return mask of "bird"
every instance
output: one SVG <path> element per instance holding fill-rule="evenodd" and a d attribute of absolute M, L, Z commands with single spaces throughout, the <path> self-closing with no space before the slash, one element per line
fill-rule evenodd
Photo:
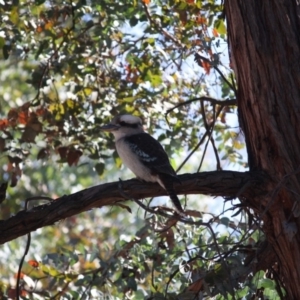
<path fill-rule="evenodd" d="M 141 118 L 130 114 L 122 114 L 114 117 L 110 123 L 100 127 L 101 130 L 110 132 L 114 135 L 116 148 L 117 152 L 125 166 L 127 166 L 135 175 L 138 179 L 147 182 L 157 182 L 168 194 L 174 206 L 176 212 L 181 215 L 184 215 L 184 211 L 174 189 L 174 183 L 180 181 L 171 165 L 167 154 L 161 144 L 149 134 L 144 131 Z"/>

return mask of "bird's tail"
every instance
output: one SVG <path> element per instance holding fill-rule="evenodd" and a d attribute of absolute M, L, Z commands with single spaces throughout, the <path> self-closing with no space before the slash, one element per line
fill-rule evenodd
<path fill-rule="evenodd" d="M 163 174 L 164 175 L 160 174 L 159 178 L 160 180 L 160 184 L 167 192 L 174 206 L 176 211 L 180 214 L 184 214 L 184 210 L 183 209 L 176 193 L 173 186 L 174 179 L 172 176 Z"/>

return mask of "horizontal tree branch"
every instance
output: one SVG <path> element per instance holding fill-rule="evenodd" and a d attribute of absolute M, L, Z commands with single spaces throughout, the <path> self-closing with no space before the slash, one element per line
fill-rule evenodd
<path fill-rule="evenodd" d="M 167 194 L 157 183 L 144 183 L 134 179 L 124 181 L 103 184 L 83 190 L 73 194 L 63 196 L 46 204 L 37 206 L 27 211 L 23 210 L 6 220 L 0 221 L 0 244 L 4 243 L 26 234 L 44 226 L 52 225 L 56 222 L 69 217 L 91 209 L 116 204 L 117 202 L 126 201 L 125 195 L 129 195 L 134 199 L 141 199 L 149 197 L 162 196 Z M 202 194 L 214 196 L 233 197 L 240 197 L 247 198 L 255 196 L 264 192 L 263 180 L 259 174 L 252 172 L 216 171 L 212 172 L 205 172 L 179 175 L 182 184 L 177 184 L 175 188 L 178 195 L 187 194 Z"/>

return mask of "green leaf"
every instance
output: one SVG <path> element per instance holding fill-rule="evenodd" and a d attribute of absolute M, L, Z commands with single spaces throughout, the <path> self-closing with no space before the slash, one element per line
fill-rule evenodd
<path fill-rule="evenodd" d="M 5 44 L 5 39 L 2 37 L 0 37 L 0 48 L 3 48 Z"/>
<path fill-rule="evenodd" d="M 245 147 L 245 143 L 243 143 L 237 140 L 234 140 L 233 145 L 233 147 L 239 150 L 244 148 Z"/>
<path fill-rule="evenodd" d="M 103 163 L 98 163 L 95 165 L 95 169 L 98 175 L 102 175 L 105 169 L 105 164 Z"/>
<path fill-rule="evenodd" d="M 60 272 L 56 269 L 54 267 L 42 264 L 39 264 L 39 266 L 44 273 L 49 275 L 53 277 L 60 277 L 62 276 Z"/>
<path fill-rule="evenodd" d="M 214 27 L 217 29 L 218 33 L 222 35 L 226 35 L 227 34 L 227 30 L 224 22 L 223 19 L 217 19 L 214 23 Z"/>
<path fill-rule="evenodd" d="M 247 286 L 245 287 L 241 290 L 237 290 L 236 293 L 236 295 L 235 296 L 239 299 L 241 299 L 246 296 L 249 292 L 250 288 Z"/>
<path fill-rule="evenodd" d="M 163 81 L 162 82 L 162 78 L 161 75 L 156 75 L 152 73 L 150 69 L 147 71 L 147 75 L 145 79 L 150 81 L 150 82 L 153 87 L 157 87 L 161 85 Z"/>
<path fill-rule="evenodd" d="M 20 19 L 19 16 L 19 10 L 17 6 L 13 6 L 13 7 L 10 14 L 10 21 L 16 25 L 17 25 Z"/>
<path fill-rule="evenodd" d="M 229 225 L 230 219 L 228 217 L 224 217 L 220 219 L 220 223 L 226 226 L 227 227 L 228 227 L 228 223 Z"/>
<path fill-rule="evenodd" d="M 275 288 L 275 282 L 270 279 L 266 278 L 262 278 L 264 279 L 260 279 L 257 286 L 258 290 L 260 288 L 268 288 L 272 289 Z"/>
<path fill-rule="evenodd" d="M 125 103 L 132 103 L 135 99 L 135 97 L 133 96 L 131 97 L 126 97 L 122 98 L 122 100 L 121 101 Z"/>

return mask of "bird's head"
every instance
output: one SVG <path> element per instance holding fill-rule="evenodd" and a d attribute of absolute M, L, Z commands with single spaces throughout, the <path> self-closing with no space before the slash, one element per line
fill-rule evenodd
<path fill-rule="evenodd" d="M 114 117 L 110 123 L 100 127 L 101 130 L 110 132 L 115 135 L 116 140 L 125 136 L 136 134 L 143 132 L 143 128 L 141 119 L 139 117 L 128 114 L 123 114 L 115 117 Z"/>

